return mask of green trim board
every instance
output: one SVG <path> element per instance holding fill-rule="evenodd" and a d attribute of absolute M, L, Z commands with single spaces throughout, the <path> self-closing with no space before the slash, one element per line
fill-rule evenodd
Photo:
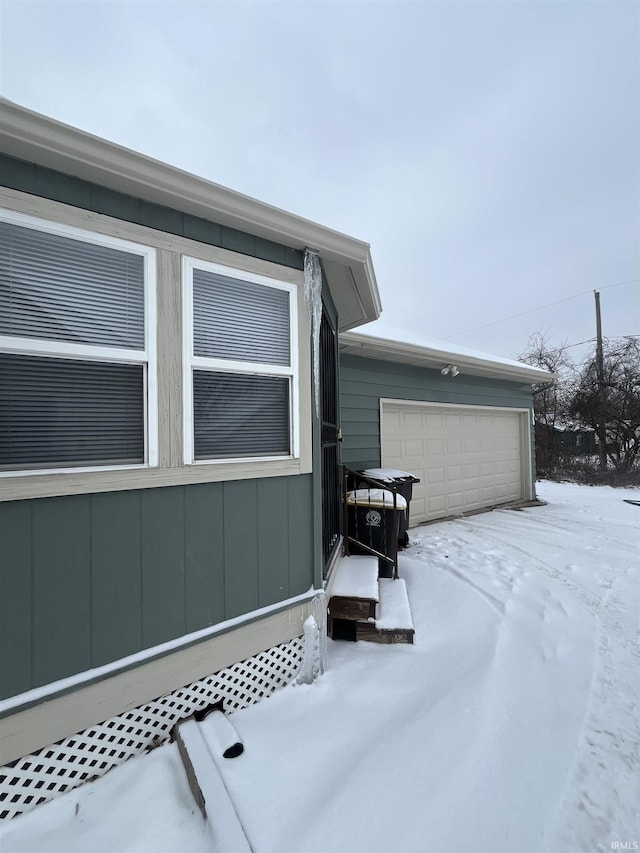
<path fill-rule="evenodd" d="M 314 583 L 313 525 L 313 475 L 298 476 L 27 500 L 0 504 L 1 573 L 0 622 L 4 647 L 15 651 L 1 656 L 0 698 L 6 698 L 85 671 L 232 618 L 304 594 Z"/>
<path fill-rule="evenodd" d="M 350 468 L 358 469 L 381 466 L 380 427 L 380 399 L 385 398 L 456 405 L 471 405 L 522 408 L 533 409 L 532 385 L 511 381 L 485 378 L 461 374 L 454 378 L 442 375 L 440 371 L 398 363 L 343 354 L 340 359 L 340 384 L 341 418 L 343 437 L 342 462 Z M 534 459 L 533 430 L 531 430 L 532 444 L 532 459 Z"/>
<path fill-rule="evenodd" d="M 171 208 L 145 201 L 63 173 L 0 153 L 0 185 L 6 187 L 155 229 L 299 270 L 303 270 L 303 253 L 299 250 Z"/>

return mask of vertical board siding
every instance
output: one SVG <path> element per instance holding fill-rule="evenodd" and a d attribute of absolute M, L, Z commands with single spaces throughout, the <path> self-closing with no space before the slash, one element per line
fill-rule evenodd
<path fill-rule="evenodd" d="M 176 487 L 169 490 L 163 489 L 141 490 L 142 592 L 142 603 L 143 647 L 147 648 L 186 633 L 185 604 L 185 577 L 184 562 L 185 542 L 184 487 Z"/>
<path fill-rule="evenodd" d="M 34 579 L 33 602 L 34 636 L 34 680 L 38 685 L 85 670 L 91 667 L 91 575 L 89 570 L 91 547 L 91 504 L 83 495 L 61 498 L 34 500 L 33 545 L 33 565 Z"/>
<path fill-rule="evenodd" d="M 228 619 L 258 608 L 258 554 L 259 550 L 257 538 L 258 518 L 257 486 L 256 481 L 237 481 L 224 484 L 224 518 L 225 536 L 224 540 L 225 584 L 225 614 Z"/>
<path fill-rule="evenodd" d="M 91 500 L 91 574 L 93 658 L 91 666 L 100 666 L 114 659 L 135 653 L 142 648 L 142 635 L 140 621 L 142 594 L 141 560 L 140 492 L 133 491 L 120 494 L 114 492 L 94 495 Z"/>
<path fill-rule="evenodd" d="M 260 508 L 257 536 L 259 545 L 258 560 L 259 579 L 258 600 L 258 607 L 268 606 L 280 600 L 289 588 L 288 577 L 289 561 L 288 538 L 283 536 L 282 521 L 283 509 L 289 506 L 289 481 L 282 478 L 258 481 L 258 503 Z"/>
<path fill-rule="evenodd" d="M 186 606 L 186 631 L 190 632 L 223 621 L 225 617 L 224 555 L 225 532 L 224 527 L 224 483 L 210 483 L 191 486 L 185 490 L 185 584 Z"/>
<path fill-rule="evenodd" d="M 289 560 L 289 588 L 291 596 L 302 594 L 308 590 L 313 584 L 313 575 L 310 570 L 314 563 L 313 542 L 313 526 L 314 522 L 313 503 L 313 498 L 310 486 L 305 483 L 301 477 L 289 479 L 289 526 L 288 530 Z"/>
<path fill-rule="evenodd" d="M 2 637 L 1 699 L 107 663 L 304 592 L 313 585 L 313 475 L 297 476 L 73 496 L 0 503 L 1 585 L 0 609 Z"/>
<path fill-rule="evenodd" d="M 464 405 L 495 406 L 521 408 L 532 408 L 531 385 L 520 382 L 467 376 L 463 372 L 457 377 L 443 376 L 436 370 L 343 354 L 340 360 L 341 365 L 340 380 L 341 420 L 343 435 L 342 458 L 344 465 L 356 469 L 381 465 L 379 403 L 381 398 Z"/>
<path fill-rule="evenodd" d="M 8 505 L 6 513 L 0 513 L 0 681 L 10 693 L 19 693 L 30 689 L 33 680 L 32 663 L 32 506 L 18 502 Z"/>

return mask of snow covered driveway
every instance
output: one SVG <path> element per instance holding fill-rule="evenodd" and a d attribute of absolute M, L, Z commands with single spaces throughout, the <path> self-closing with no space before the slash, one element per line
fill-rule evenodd
<path fill-rule="evenodd" d="M 622 498 L 640 498 L 638 491 L 541 483 L 538 492 L 549 505 L 520 511 L 502 510 L 412 530 L 412 545 L 401 557 L 400 572 L 407 582 L 416 631 L 415 647 L 329 642 L 329 670 L 315 685 L 287 687 L 267 701 L 232 715 L 245 744 L 245 755 L 224 764 L 225 780 L 255 852 L 318 851 L 517 853 L 612 850 L 612 842 L 640 843 L 638 607 L 640 507 L 625 504 Z M 172 744 L 115 770 L 106 777 L 12 822 L 1 837 L 3 853 L 20 850 L 211 850 L 211 839 L 189 797 Z M 77 815 L 87 816 L 80 830 Z"/>

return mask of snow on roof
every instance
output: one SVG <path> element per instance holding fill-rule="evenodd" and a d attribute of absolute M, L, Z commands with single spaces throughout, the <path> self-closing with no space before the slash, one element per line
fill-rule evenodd
<path fill-rule="evenodd" d="M 481 375 L 501 375 L 522 379 L 534 383 L 548 382 L 554 378 L 554 374 L 545 370 L 525 364 L 516 360 L 488 354 L 429 336 L 388 327 L 377 322 L 367 325 L 367 331 L 350 332 L 341 336 L 341 350 L 370 357 L 385 355 L 389 358 L 407 363 L 421 363 L 427 366 L 444 366 L 448 363 L 464 368 L 466 373 L 475 373 Z"/>

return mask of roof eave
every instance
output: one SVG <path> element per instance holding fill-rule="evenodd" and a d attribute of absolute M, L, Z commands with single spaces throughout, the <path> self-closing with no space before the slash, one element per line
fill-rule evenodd
<path fill-rule="evenodd" d="M 524 382 L 530 384 L 553 381 L 556 377 L 553 373 L 526 365 L 506 365 L 487 357 L 472 356 L 450 351 L 396 341 L 382 339 L 360 333 L 356 334 L 345 333 L 341 338 L 340 348 L 342 352 L 369 358 L 376 358 L 438 370 L 447 364 L 455 364 L 461 373 L 492 378 Z"/>
<path fill-rule="evenodd" d="M 349 274 L 327 276 L 332 295 L 340 316 L 341 329 L 351 328 L 378 318 L 381 312 L 380 298 L 372 262 L 369 244 L 247 196 L 22 107 L 5 99 L 0 99 L 0 150 L 9 155 L 154 203 L 169 207 L 300 250 L 311 248 L 318 250 L 323 261 L 328 261 Z M 344 287 L 353 288 L 353 293 L 345 292 Z"/>

